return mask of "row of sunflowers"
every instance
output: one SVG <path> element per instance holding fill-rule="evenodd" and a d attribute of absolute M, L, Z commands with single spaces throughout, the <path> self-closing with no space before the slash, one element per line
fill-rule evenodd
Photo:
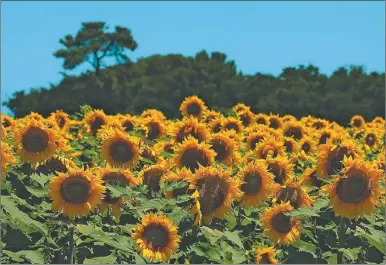
<path fill-rule="evenodd" d="M 45 118 L 35 112 L 17 120 L 5 115 L 1 115 L 1 161 L 3 226 L 5 231 L 2 236 L 3 262 L 62 263 L 146 263 L 150 262 L 185 263 L 341 263 L 346 262 L 381 263 L 384 258 L 385 201 L 384 182 L 384 148 L 385 120 L 379 116 L 367 122 L 360 116 L 353 116 L 348 127 L 310 115 L 299 120 L 291 115 L 255 114 L 245 104 L 238 104 L 225 114 L 209 109 L 199 97 L 193 96 L 185 99 L 180 106 L 182 118 L 178 120 L 169 120 L 158 110 L 148 109 L 138 116 L 126 114 L 107 115 L 101 110 L 94 110 L 87 106 L 81 107 L 81 112 L 73 115 L 58 111 Z M 29 244 L 21 248 L 13 239 L 17 233 Z"/>

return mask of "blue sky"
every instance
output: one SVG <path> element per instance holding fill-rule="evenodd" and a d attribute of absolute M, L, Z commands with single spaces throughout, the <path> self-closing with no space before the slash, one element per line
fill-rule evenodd
<path fill-rule="evenodd" d="M 330 1 L 318 2 L 202 2 L 92 2 L 20 2 L 2 1 L 1 6 L 1 92 L 2 102 L 11 96 L 16 91 L 58 83 L 61 79 L 62 61 L 52 56 L 53 52 L 61 47 L 59 39 L 67 34 L 75 34 L 81 26 L 81 22 L 96 21 L 105 21 L 112 27 L 119 25 L 130 28 L 139 45 L 136 51 L 130 54 L 131 58 L 145 57 L 154 54 L 180 53 L 191 56 L 204 48 L 209 52 L 218 51 L 226 53 L 230 59 L 235 61 L 239 70 L 249 74 L 258 72 L 279 74 L 284 67 L 311 63 L 319 67 L 321 72 L 329 74 L 340 66 L 354 64 L 364 65 L 367 71 L 385 71 L 385 2 L 334 2 Z M 1 111 L 10 112 L 3 106 Z"/>

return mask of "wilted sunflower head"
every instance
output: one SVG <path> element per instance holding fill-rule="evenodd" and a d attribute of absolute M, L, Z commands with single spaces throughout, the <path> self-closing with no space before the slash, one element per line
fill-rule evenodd
<path fill-rule="evenodd" d="M 236 113 L 238 117 L 240 121 L 241 119 L 242 124 L 244 127 L 248 127 L 252 125 L 255 121 L 254 119 L 254 115 L 252 111 L 248 110 L 244 110 Z"/>
<path fill-rule="evenodd" d="M 250 109 L 250 107 L 245 105 L 246 104 L 240 103 L 239 103 L 233 107 L 232 106 L 232 110 L 236 112 L 236 113 L 244 111 L 249 111 Z"/>
<path fill-rule="evenodd" d="M 223 127 L 222 125 L 223 121 L 224 120 L 220 117 L 221 118 L 216 118 L 212 120 L 209 124 L 209 128 L 211 133 L 217 133 L 221 131 Z"/>
<path fill-rule="evenodd" d="M 269 116 L 265 114 L 260 113 L 255 115 L 255 122 L 258 124 L 267 125 L 268 127 L 269 123 Z"/>
<path fill-rule="evenodd" d="M 96 135 L 98 130 L 102 128 L 102 125 L 104 125 L 108 122 L 108 118 L 106 114 L 105 114 L 103 110 L 92 110 L 87 112 L 84 118 L 84 123 L 87 129 L 87 133 L 88 132 L 95 136 Z"/>
<path fill-rule="evenodd" d="M 292 177 L 294 165 L 289 160 L 282 156 L 277 156 L 279 157 L 271 158 L 266 160 L 268 171 L 274 175 L 274 182 L 281 185 L 285 183 L 286 181 Z"/>
<path fill-rule="evenodd" d="M 145 166 L 139 174 L 139 178 L 141 179 L 143 184 L 148 186 L 150 190 L 157 191 L 161 190 L 160 189 L 160 181 L 163 175 L 167 173 L 169 171 L 170 167 L 165 163 L 160 163 L 162 164 L 150 165 Z"/>
<path fill-rule="evenodd" d="M 265 247 L 263 248 L 257 248 L 255 254 L 255 264 L 277 264 L 278 262 L 277 258 L 276 260 L 275 257 L 275 249 L 272 247 Z"/>
<path fill-rule="evenodd" d="M 105 189 L 99 176 L 91 173 L 91 171 L 87 171 L 80 169 L 72 169 L 66 173 L 58 173 L 58 175 L 50 180 L 49 189 L 49 195 L 52 200 L 52 210 L 58 212 L 62 212 L 71 219 L 73 219 L 77 216 L 87 216 L 92 212 L 97 205 L 101 203 Z"/>
<path fill-rule="evenodd" d="M 273 136 L 266 136 L 261 142 L 256 145 L 255 151 L 257 158 L 263 159 L 272 158 L 285 155 L 283 144 L 283 142 Z"/>
<path fill-rule="evenodd" d="M 282 245 L 290 245 L 296 242 L 300 237 L 301 229 L 301 225 L 300 220 L 295 217 L 288 215 L 293 209 L 289 202 L 285 203 L 277 204 L 270 208 L 266 208 L 264 213 L 261 215 L 261 219 L 262 225 L 264 232 L 275 244 Z"/>
<path fill-rule="evenodd" d="M 102 140 L 101 150 L 102 156 L 107 162 L 110 165 L 114 167 L 133 168 L 137 165 L 139 158 L 139 139 L 135 137 L 127 135 L 121 131 L 112 129 L 106 137 L 106 138 Z"/>
<path fill-rule="evenodd" d="M 212 150 L 216 152 L 215 159 L 218 162 L 222 163 L 226 165 L 230 165 L 235 162 L 237 161 L 237 151 L 239 146 L 237 142 L 230 137 L 229 138 L 229 134 L 225 133 L 216 133 L 218 134 L 213 134 L 208 142 L 211 147 Z"/>
<path fill-rule="evenodd" d="M 302 206 L 304 206 L 310 208 L 313 201 L 308 194 L 306 187 L 302 187 L 302 181 L 294 181 L 293 178 L 292 179 L 288 179 L 283 186 L 276 190 L 275 198 L 273 200 L 274 204 L 275 203 L 289 202 L 292 207 L 296 209 Z"/>
<path fill-rule="evenodd" d="M 172 134 L 174 139 L 176 143 L 181 143 L 189 136 L 190 136 L 198 140 L 198 142 L 201 142 L 206 140 L 208 133 L 205 124 L 199 122 L 196 118 L 192 117 L 188 117 L 190 118 L 186 118 L 180 122 L 177 122 L 173 127 L 173 132 Z"/>
<path fill-rule="evenodd" d="M 190 136 L 180 144 L 175 147 L 174 156 L 174 160 L 177 167 L 180 168 L 186 167 L 187 168 L 194 172 L 199 168 L 199 165 L 205 166 L 209 166 L 213 164 L 216 153 L 212 150 L 208 144 L 203 142 L 200 143 L 194 138 Z"/>
<path fill-rule="evenodd" d="M 195 221 L 200 225 L 200 218 L 202 215 L 204 224 L 210 224 L 213 217 L 222 218 L 228 211 L 233 200 L 238 200 L 242 194 L 238 186 L 238 182 L 231 177 L 231 170 L 225 170 L 219 166 L 213 167 L 200 167 L 193 176 L 189 188 L 195 191 L 192 196 L 196 200 L 196 204 L 192 210 L 193 215 L 198 214 L 199 218 Z"/>
<path fill-rule="evenodd" d="M 180 110 L 182 114 L 184 117 L 188 117 L 193 116 L 199 119 L 203 115 L 207 108 L 205 105 L 204 101 L 199 98 L 196 96 L 189 96 L 191 97 L 186 97 L 184 101 L 181 103 Z"/>
<path fill-rule="evenodd" d="M 178 197 L 178 196 L 191 193 L 189 189 L 189 185 L 192 178 L 192 173 L 189 169 L 185 168 L 181 168 L 183 169 L 178 169 L 175 171 L 170 171 L 163 175 L 161 179 L 161 182 L 182 182 L 187 184 L 179 188 L 174 189 L 170 191 L 165 191 L 165 196 L 170 199 Z"/>
<path fill-rule="evenodd" d="M 151 263 L 154 261 L 167 262 L 170 258 L 173 255 L 177 252 L 180 240 L 177 231 L 177 227 L 173 225 L 172 220 L 163 215 L 158 215 L 151 213 L 143 217 L 140 224 L 135 228 L 133 230 L 132 237 L 135 241 L 138 246 L 139 251 L 141 251 L 143 256 L 147 258 Z"/>
<path fill-rule="evenodd" d="M 273 192 L 273 180 L 274 176 L 267 170 L 267 166 L 263 160 L 257 160 L 248 163 L 241 169 L 236 178 L 238 179 L 240 189 L 244 193 L 240 203 L 241 207 L 257 207 L 265 199 L 270 198 Z"/>
<path fill-rule="evenodd" d="M 283 123 L 281 119 L 278 115 L 275 115 L 271 114 L 268 119 L 269 125 L 269 127 L 276 130 L 277 129 L 281 129 L 283 127 Z"/>
<path fill-rule="evenodd" d="M 357 218 L 366 214 L 370 214 L 374 212 L 379 202 L 379 197 L 382 193 L 382 191 L 379 187 L 379 179 L 382 175 L 382 172 L 376 169 L 373 169 L 370 163 L 363 162 L 359 159 L 345 158 L 343 162 L 343 168 L 340 175 L 334 179 L 334 183 L 325 186 L 321 189 L 326 192 L 330 198 L 330 202 L 336 215 L 349 218 Z"/>
<path fill-rule="evenodd" d="M 302 123 L 297 121 L 288 121 L 285 125 L 283 132 L 285 137 L 292 137 L 297 140 L 301 140 L 305 134 L 304 128 Z"/>
<path fill-rule="evenodd" d="M 223 128 L 226 130 L 233 130 L 237 133 L 239 134 L 240 133 L 243 131 L 244 127 L 239 119 L 231 117 L 227 118 L 226 117 L 223 121 Z"/>
<path fill-rule="evenodd" d="M 364 118 L 360 115 L 356 115 L 351 118 L 350 125 L 354 128 L 360 128 L 364 126 L 365 125 L 365 121 Z"/>
<path fill-rule="evenodd" d="M 1 169 L 1 177 L 5 176 L 7 172 L 9 167 L 13 166 L 16 162 L 16 160 L 12 152 L 12 150 L 10 146 L 5 142 L 2 141 L 0 142 L 1 146 Z"/>

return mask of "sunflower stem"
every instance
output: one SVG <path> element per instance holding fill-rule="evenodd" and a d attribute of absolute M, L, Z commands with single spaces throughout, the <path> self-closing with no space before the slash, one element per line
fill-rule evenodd
<path fill-rule="evenodd" d="M 340 219 L 339 230 L 338 232 L 339 248 L 344 248 L 345 242 L 345 232 L 346 230 L 345 221 L 343 217 L 341 218 Z M 343 256 L 343 252 L 339 250 L 338 249 L 337 258 L 337 264 L 343 264 L 344 259 Z"/>
<path fill-rule="evenodd" d="M 74 251 L 75 247 L 74 236 L 74 227 L 72 224 L 69 228 L 68 238 L 69 242 L 69 264 L 74 264 Z"/>

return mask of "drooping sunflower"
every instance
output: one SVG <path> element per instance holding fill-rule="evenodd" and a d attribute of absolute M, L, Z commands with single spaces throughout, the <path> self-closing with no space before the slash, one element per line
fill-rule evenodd
<path fill-rule="evenodd" d="M 302 123 L 297 121 L 287 121 L 283 130 L 284 136 L 291 137 L 292 137 L 297 140 L 298 140 L 302 139 L 305 133 L 305 131 Z"/>
<path fill-rule="evenodd" d="M 372 168 L 370 165 L 363 162 L 359 159 L 345 158 L 343 162 L 344 167 L 341 172 L 341 175 L 335 178 L 333 183 L 328 185 L 323 186 L 322 190 L 327 193 L 335 214 L 339 216 L 354 219 L 366 214 L 370 214 L 376 211 L 376 207 L 379 203 L 378 199 L 382 192 L 379 186 L 379 179 L 382 175 L 381 171 Z"/>
<path fill-rule="evenodd" d="M 9 167 L 15 164 L 16 160 L 12 152 L 12 150 L 10 146 L 5 142 L 2 141 L 0 142 L 1 146 L 1 157 L 0 162 L 1 160 L 1 176 L 5 176 L 7 172 Z"/>
<path fill-rule="evenodd" d="M 273 193 L 273 180 L 274 176 L 267 170 L 267 165 L 262 161 L 253 161 L 244 166 L 240 171 L 236 177 L 239 182 L 239 186 L 242 192 L 244 193 L 239 204 L 243 207 L 257 207 L 264 200 L 270 198 Z"/>
<path fill-rule="evenodd" d="M 277 129 L 281 129 L 283 126 L 283 124 L 279 116 L 277 115 L 275 115 L 271 114 L 268 119 L 270 129 L 271 128 L 277 130 Z"/>
<path fill-rule="evenodd" d="M 188 136 L 192 136 L 200 142 L 204 141 L 207 139 L 208 133 L 205 124 L 198 122 L 198 120 L 197 119 L 193 117 L 189 117 L 173 125 L 173 129 L 172 136 L 175 142 L 178 143 L 182 143 Z"/>
<path fill-rule="evenodd" d="M 161 190 L 160 189 L 160 183 L 162 176 L 168 172 L 170 168 L 166 163 L 159 163 L 161 164 L 152 165 L 148 165 L 143 168 L 140 172 L 139 174 L 139 178 L 140 178 L 142 183 L 148 186 L 150 190 L 157 191 Z"/>
<path fill-rule="evenodd" d="M 52 200 L 52 210 L 56 212 L 62 212 L 71 219 L 73 219 L 77 216 L 87 216 L 101 203 L 105 189 L 105 188 L 99 175 L 92 174 L 91 171 L 86 171 L 82 169 L 72 169 L 66 173 L 58 173 L 58 175 L 50 180 L 49 187 L 49 195 Z"/>
<path fill-rule="evenodd" d="M 277 264 L 278 262 L 277 258 L 276 260 L 275 257 L 275 249 L 272 247 L 266 247 L 264 248 L 257 248 L 255 254 L 255 264 Z"/>
<path fill-rule="evenodd" d="M 146 109 L 148 110 L 144 110 L 141 115 L 142 118 L 155 118 L 160 120 L 161 121 L 167 120 L 166 119 L 165 115 L 161 111 L 154 109 Z"/>
<path fill-rule="evenodd" d="M 192 214 L 196 216 L 195 224 L 201 225 L 201 217 L 204 224 L 211 224 L 213 217 L 221 218 L 226 215 L 231 205 L 233 200 L 239 200 L 242 194 L 239 188 L 238 183 L 235 179 L 232 178 L 230 170 L 225 170 L 219 166 L 215 166 L 211 167 L 200 167 L 191 179 L 189 189 L 195 190 L 192 196 L 196 202 L 192 209 Z"/>
<path fill-rule="evenodd" d="M 301 224 L 300 220 L 294 217 L 285 214 L 293 210 L 293 208 L 288 202 L 286 203 L 277 204 L 270 208 L 266 208 L 265 212 L 261 216 L 261 220 L 264 232 L 275 244 L 282 245 L 290 245 L 296 242 L 300 238 L 301 230 Z"/>
<path fill-rule="evenodd" d="M 240 133 L 243 131 L 244 127 L 239 119 L 231 117 L 224 119 L 222 125 L 223 123 L 223 128 L 226 130 L 233 130 L 237 133 L 239 134 Z"/>
<path fill-rule="evenodd" d="M 139 158 L 139 139 L 135 137 L 127 135 L 119 130 L 110 130 L 108 135 L 106 135 L 106 138 L 102 141 L 101 150 L 102 157 L 106 160 L 108 164 L 114 167 L 133 168 L 137 165 Z"/>
<path fill-rule="evenodd" d="M 227 133 L 216 133 L 218 134 L 213 134 L 210 138 L 208 142 L 210 145 L 212 150 L 216 152 L 215 160 L 226 165 L 230 165 L 238 161 L 238 150 L 239 146 L 237 141 L 233 140 Z"/>
<path fill-rule="evenodd" d="M 178 234 L 176 225 L 175 227 L 171 220 L 162 214 L 163 215 L 158 215 L 151 213 L 143 217 L 138 227 L 133 229 L 132 237 L 138 245 L 139 251 L 143 253 L 141 254 L 145 257 L 151 262 L 155 261 L 166 262 L 170 259 L 170 257 L 176 253 L 178 249 L 180 240 Z"/>
<path fill-rule="evenodd" d="M 254 115 L 252 111 L 248 110 L 244 110 L 237 113 L 238 118 L 241 120 L 242 124 L 245 127 L 247 127 L 251 126 L 254 122 Z"/>
<path fill-rule="evenodd" d="M 105 114 L 103 110 L 93 110 L 87 112 L 83 120 L 88 132 L 95 136 L 96 135 L 98 130 L 102 128 L 102 125 L 104 125 L 108 122 L 108 118 L 106 114 Z"/>
<path fill-rule="evenodd" d="M 350 121 L 350 125 L 354 128 L 359 128 L 363 127 L 366 122 L 365 122 L 364 118 L 360 115 L 356 115 L 352 117 Z"/>
<path fill-rule="evenodd" d="M 205 105 L 204 101 L 199 98 L 196 96 L 192 96 L 190 97 L 186 97 L 184 101 L 181 103 L 180 110 L 183 116 L 186 117 L 193 116 L 199 119 L 200 119 L 203 114 L 206 110 L 207 108 Z"/>
<path fill-rule="evenodd" d="M 17 130 L 15 130 L 13 136 L 15 144 L 16 152 L 19 156 L 21 160 L 31 163 L 33 166 L 37 166 L 38 164 L 43 162 L 52 157 L 57 151 L 66 149 L 64 138 L 63 140 L 57 131 L 49 128 L 43 123 L 30 118 L 27 122 L 19 126 Z"/>
<path fill-rule="evenodd" d="M 94 172 L 97 170 L 102 180 L 106 183 L 117 184 L 123 186 L 128 186 L 132 187 L 137 185 L 142 181 L 137 178 L 128 170 L 117 168 L 112 168 L 109 167 L 105 168 L 94 168 Z M 98 207 L 100 211 L 103 215 L 106 215 L 109 206 L 111 206 L 111 211 L 112 215 L 118 218 L 122 215 L 121 210 L 122 203 L 127 200 L 127 198 L 121 197 L 116 197 L 112 196 L 108 188 L 106 188 L 106 192 L 105 196 L 102 201 L 102 202 Z"/>
<path fill-rule="evenodd" d="M 264 159 L 266 159 L 270 157 L 272 158 L 285 155 L 284 149 L 283 146 L 283 142 L 272 136 L 267 136 L 261 142 L 256 145 L 255 151 L 257 158 Z"/>
<path fill-rule="evenodd" d="M 177 188 L 170 191 L 165 191 L 165 194 L 166 198 L 170 199 L 175 198 L 181 195 L 185 194 L 189 194 L 191 193 L 189 189 L 189 182 L 192 178 L 192 172 L 186 168 L 181 168 L 183 169 L 178 169 L 174 172 L 175 171 L 170 171 L 162 176 L 161 181 L 162 182 L 182 182 L 186 184 L 180 188 Z"/>
<path fill-rule="evenodd" d="M 292 177 L 294 165 L 289 160 L 282 156 L 277 156 L 279 157 L 271 158 L 266 160 L 268 171 L 274 175 L 274 182 L 281 185 L 285 183 L 286 181 Z"/>
<path fill-rule="evenodd" d="M 65 131 L 68 130 L 71 124 L 71 121 L 67 113 L 66 113 L 62 110 L 56 110 L 56 112 L 52 113 L 48 119 L 52 119 L 58 126 L 60 129 Z"/>
<path fill-rule="evenodd" d="M 144 125 L 146 132 L 146 139 L 149 140 L 154 140 L 166 136 L 167 130 L 167 128 L 164 122 L 159 120 L 158 118 L 151 117 L 143 120 L 142 123 Z"/>
<path fill-rule="evenodd" d="M 299 181 L 295 181 L 292 179 L 288 179 L 283 186 L 280 187 L 275 190 L 275 197 L 272 202 L 276 203 L 289 202 L 291 206 L 295 209 L 300 208 L 298 207 L 304 206 L 310 208 L 311 208 L 311 204 L 313 203 L 313 199 L 308 195 L 307 188 L 303 186 L 302 187 L 302 183 L 303 179 Z"/>
<path fill-rule="evenodd" d="M 209 145 L 206 143 L 200 143 L 193 137 L 189 136 L 185 141 L 175 147 L 174 156 L 174 160 L 177 167 L 180 168 L 186 167 L 187 168 L 194 172 L 199 168 L 199 165 L 205 166 L 209 166 L 213 164 L 215 155 L 216 155 L 215 151 L 211 150 Z"/>
<path fill-rule="evenodd" d="M 345 140 L 341 143 L 337 144 L 328 143 L 319 146 L 319 153 L 317 157 L 317 165 L 318 163 L 317 171 L 317 176 L 321 178 L 331 176 L 339 173 L 343 166 L 342 162 L 345 156 L 356 158 L 362 158 L 363 154 L 362 150 L 358 147 L 356 143 L 351 140 Z"/>

